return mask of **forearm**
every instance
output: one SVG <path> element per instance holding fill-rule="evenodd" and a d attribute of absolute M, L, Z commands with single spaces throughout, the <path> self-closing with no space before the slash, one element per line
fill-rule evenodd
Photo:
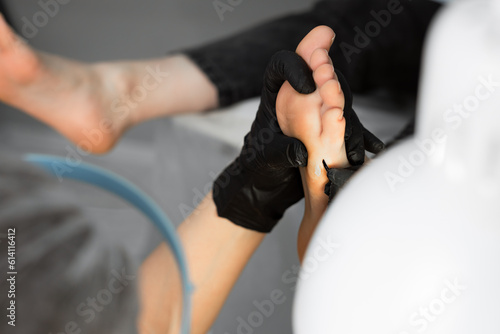
<path fill-rule="evenodd" d="M 265 235 L 238 226 L 218 216 L 210 193 L 194 212 L 179 226 L 178 231 L 187 259 L 190 277 L 195 289 L 192 299 L 192 333 L 206 333 L 217 316 L 234 284 L 248 261 L 262 240 Z M 141 269 L 141 277 L 142 313 L 139 321 L 141 333 L 148 333 L 147 330 L 169 333 L 177 333 L 179 328 L 180 310 L 182 303 L 179 278 L 177 276 L 175 264 L 168 248 L 163 243 L 150 256 L 144 263 Z"/>

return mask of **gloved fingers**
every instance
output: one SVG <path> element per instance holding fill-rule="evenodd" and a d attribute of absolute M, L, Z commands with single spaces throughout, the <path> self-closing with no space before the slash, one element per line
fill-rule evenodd
<path fill-rule="evenodd" d="M 364 143 L 365 149 L 369 152 L 376 154 L 377 154 L 384 150 L 385 149 L 385 145 L 381 140 L 368 130 L 367 129 L 363 127 L 364 131 Z"/>
<path fill-rule="evenodd" d="M 276 53 L 272 58 L 266 70 L 264 77 L 264 88 L 266 92 L 277 95 L 282 85 L 287 80 L 293 88 L 298 92 L 304 94 L 309 94 L 315 91 L 316 87 L 311 70 L 307 64 L 299 55 L 294 52 L 284 50 Z"/>
<path fill-rule="evenodd" d="M 349 150 L 348 151 L 346 146 L 347 157 L 350 165 L 353 166 L 357 166 L 362 165 L 364 161 L 365 153 L 364 145 L 363 141 L 359 141 L 357 146 L 355 146 L 351 149 Z"/>
<path fill-rule="evenodd" d="M 329 181 L 326 185 L 324 190 L 325 194 L 329 196 L 330 202 L 338 192 L 349 180 L 353 175 L 359 168 L 345 169 L 341 169 L 327 168 L 327 176 Z"/>
<path fill-rule="evenodd" d="M 263 152 L 263 158 L 270 167 L 278 169 L 302 167 L 306 166 L 308 157 L 307 150 L 303 143 L 300 140 L 286 136 L 281 133 L 274 133 L 270 141 L 264 145 Z"/>
<path fill-rule="evenodd" d="M 308 153 L 306 148 L 304 144 L 299 140 L 291 137 L 292 140 L 287 148 L 287 156 L 288 162 L 290 162 L 292 167 L 306 167 L 308 160 Z"/>

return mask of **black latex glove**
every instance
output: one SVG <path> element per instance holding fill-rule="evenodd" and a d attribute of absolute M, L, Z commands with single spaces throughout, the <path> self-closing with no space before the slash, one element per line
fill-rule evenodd
<path fill-rule="evenodd" d="M 313 92 L 316 88 L 310 69 L 303 59 L 294 52 L 282 51 L 274 55 L 265 72 L 264 83 L 260 105 L 254 122 L 249 133 L 245 136 L 244 145 L 240 154 L 219 176 L 214 182 L 213 196 L 217 209 L 218 215 L 228 219 L 237 225 L 260 232 L 270 232 L 283 215 L 286 210 L 304 196 L 300 175 L 298 167 L 307 165 L 307 151 L 305 147 L 299 140 L 285 136 L 279 126 L 276 114 L 276 98 L 282 85 L 286 80 L 299 93 L 308 94 Z"/>
<path fill-rule="evenodd" d="M 327 172 L 327 176 L 329 181 L 325 186 L 325 191 L 324 189 L 325 194 L 329 197 L 329 201 L 330 203 L 338 192 L 360 168 L 362 166 L 355 166 L 344 169 L 329 168 L 323 159 L 323 165 Z"/>
<path fill-rule="evenodd" d="M 365 150 L 376 154 L 381 152 L 385 148 L 384 143 L 364 127 L 357 116 L 352 107 L 353 98 L 347 81 L 340 71 L 335 69 L 339 82 L 341 85 L 345 100 L 344 115 L 346 121 L 345 138 L 345 146 L 348 160 L 351 166 L 359 166 L 363 164 L 365 155 Z"/>
<path fill-rule="evenodd" d="M 307 150 L 299 140 L 285 136 L 279 127 L 276 114 L 276 97 L 283 83 L 287 80 L 298 93 L 309 94 L 316 89 L 310 68 L 300 56 L 291 51 L 281 51 L 274 55 L 266 70 L 260 106 L 250 132 L 246 135 L 243 148 L 239 157 L 224 170 L 214 182 L 213 195 L 219 216 L 226 218 L 240 226 L 261 232 L 270 232 L 288 208 L 303 197 L 303 190 L 300 175 L 297 167 L 305 167 L 307 163 Z M 348 159 L 351 165 L 357 166 L 364 162 L 365 149 L 376 154 L 385 148 L 381 141 L 362 126 L 352 107 L 352 95 L 345 77 L 336 69 L 337 75 L 345 96 L 344 116 L 346 120 L 345 142 Z M 334 183 L 332 189 L 336 189 Z"/>

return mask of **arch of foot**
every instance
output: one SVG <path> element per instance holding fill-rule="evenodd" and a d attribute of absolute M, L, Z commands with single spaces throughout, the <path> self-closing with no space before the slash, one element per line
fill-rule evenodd
<path fill-rule="evenodd" d="M 294 333 L 391 333 L 464 334 L 474 332 L 500 332 L 500 325 L 495 316 L 499 311 L 500 289 L 497 283 L 500 279 L 500 224 L 500 61 L 500 5 L 495 0 L 483 1 L 468 0 L 449 4 L 434 22 L 427 42 L 419 98 L 416 136 L 386 152 L 354 177 L 328 210 L 315 232 L 304 257 L 294 304 Z"/>

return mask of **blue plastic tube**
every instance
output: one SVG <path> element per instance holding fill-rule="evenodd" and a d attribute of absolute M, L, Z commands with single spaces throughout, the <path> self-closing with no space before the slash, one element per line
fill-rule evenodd
<path fill-rule="evenodd" d="M 183 310 L 181 326 L 181 334 L 190 334 L 191 306 L 191 296 L 193 287 L 189 279 L 187 264 L 183 249 L 174 227 L 163 211 L 159 207 L 150 197 L 130 182 L 123 178 L 105 169 L 92 165 L 84 163 L 68 163 L 65 158 L 45 155 L 30 154 L 25 156 L 24 160 L 33 164 L 43 169 L 54 176 L 61 177 L 57 172 L 65 169 L 64 178 L 72 179 L 93 185 L 108 191 L 123 199 L 141 211 L 158 229 L 171 249 L 177 262 L 182 281 L 183 306 Z"/>

